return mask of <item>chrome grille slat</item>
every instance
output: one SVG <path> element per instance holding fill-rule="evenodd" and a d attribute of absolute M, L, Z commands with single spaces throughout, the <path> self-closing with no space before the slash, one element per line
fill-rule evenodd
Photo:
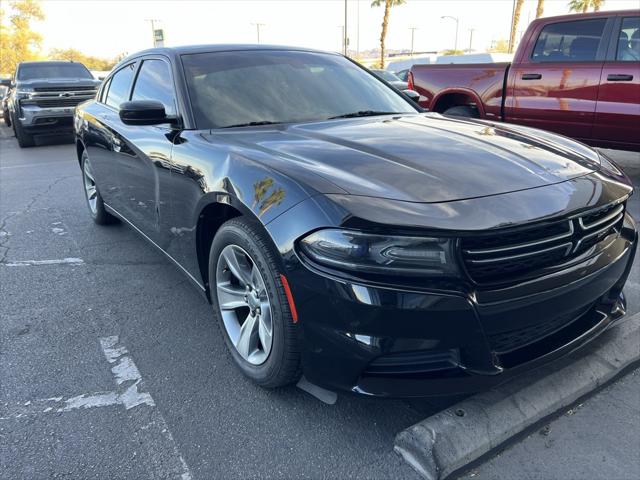
<path fill-rule="evenodd" d="M 573 246 L 571 242 L 526 253 L 525 253 L 502 257 L 496 257 L 488 259 L 472 259 L 466 260 L 472 264 L 481 264 L 496 263 L 518 259 L 530 257 L 550 252 L 557 250 L 566 249 L 565 253 L 569 253 Z"/>
<path fill-rule="evenodd" d="M 588 224 L 585 224 L 582 217 L 578 218 L 578 222 L 581 228 L 585 230 L 588 230 L 602 224 L 607 222 L 614 217 L 618 216 L 620 214 L 624 211 L 624 205 L 621 204 L 617 207 L 611 213 L 604 217 Z"/>
<path fill-rule="evenodd" d="M 562 234 L 553 236 L 530 242 L 520 243 L 520 244 L 497 248 L 485 249 L 471 249 L 463 250 L 465 254 L 473 256 L 480 255 L 486 255 L 511 251 L 529 248 L 544 244 L 550 243 L 570 237 L 573 235 L 574 231 L 573 223 L 567 222 L 568 227 L 567 232 Z"/>

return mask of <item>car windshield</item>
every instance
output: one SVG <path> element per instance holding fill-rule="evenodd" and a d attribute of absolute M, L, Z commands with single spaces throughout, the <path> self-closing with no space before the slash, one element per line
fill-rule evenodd
<path fill-rule="evenodd" d="M 296 51 L 262 50 L 244 51 L 214 52 L 182 55 L 182 59 L 191 102 L 198 128 L 204 129 L 274 123 L 286 123 L 324 120 L 335 117 L 401 113 L 416 113 L 416 108 L 395 92 L 366 71 L 339 55 Z"/>
<path fill-rule="evenodd" d="M 374 70 L 372 71 L 376 74 L 381 78 L 388 82 L 397 81 L 401 81 L 400 78 L 395 75 L 391 72 L 384 70 Z"/>
<path fill-rule="evenodd" d="M 17 80 L 29 80 L 55 78 L 72 78 L 93 79 L 92 75 L 84 65 L 78 63 L 50 64 L 39 64 L 21 65 L 18 71 Z"/>

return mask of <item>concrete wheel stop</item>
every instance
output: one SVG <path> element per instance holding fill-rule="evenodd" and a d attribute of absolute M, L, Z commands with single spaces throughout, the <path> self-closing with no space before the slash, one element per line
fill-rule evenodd
<path fill-rule="evenodd" d="M 441 480 L 463 469 L 482 457 L 488 455 L 548 417 L 569 406 L 610 381 L 631 366 L 640 361 L 640 312 L 622 320 L 587 346 L 561 360 L 549 364 L 526 375 L 516 378 L 490 390 L 470 397 L 400 432 L 395 439 L 394 450 L 419 473 L 428 480 Z"/>

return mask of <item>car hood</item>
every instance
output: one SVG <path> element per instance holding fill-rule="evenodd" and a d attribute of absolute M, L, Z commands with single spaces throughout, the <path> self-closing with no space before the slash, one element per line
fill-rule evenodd
<path fill-rule="evenodd" d="M 323 181 L 311 186 L 324 193 L 336 193 L 326 191 L 329 183 L 349 194 L 415 202 L 443 202 L 489 196 L 550 185 L 591 173 L 600 167 L 598 154 L 589 148 L 565 138 L 537 130 L 478 121 L 456 120 L 436 114 L 410 114 L 395 116 L 382 116 L 270 127 L 233 129 L 212 131 L 211 136 L 241 147 L 237 153 L 257 160 L 293 177 L 297 177 L 308 183 L 315 176 L 323 177 Z"/>

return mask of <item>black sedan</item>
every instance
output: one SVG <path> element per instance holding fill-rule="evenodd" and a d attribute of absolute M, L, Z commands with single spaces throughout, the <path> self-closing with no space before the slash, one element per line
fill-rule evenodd
<path fill-rule="evenodd" d="M 341 55 L 292 48 L 231 45 L 148 50 L 125 58 L 104 81 L 96 99 L 79 105 L 75 118 L 76 144 L 90 214 L 98 225 L 124 220 L 179 267 L 208 300 L 234 362 L 249 377 L 264 387 L 284 386 L 305 376 L 307 381 L 325 388 L 379 396 L 413 396 L 470 391 L 484 388 L 580 347 L 607 329 L 626 312 L 622 291 L 637 247 L 636 226 L 624 207 L 632 189 L 629 179 L 602 154 L 569 139 L 533 129 L 423 113 L 407 97 Z"/>

